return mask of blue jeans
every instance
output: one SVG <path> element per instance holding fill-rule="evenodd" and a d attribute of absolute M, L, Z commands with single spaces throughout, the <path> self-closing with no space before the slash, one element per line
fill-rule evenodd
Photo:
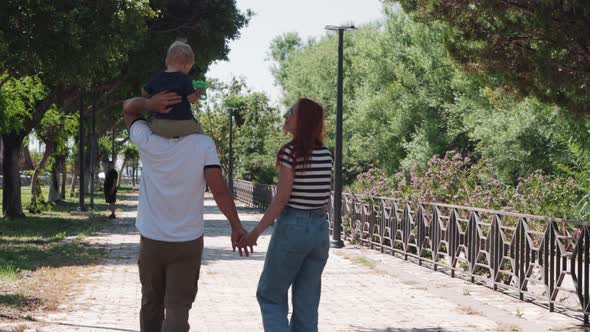
<path fill-rule="evenodd" d="M 278 218 L 276 222 L 257 289 L 257 299 L 261 308 L 264 330 L 273 332 L 290 331 L 304 331 L 308 332 L 317 331 L 318 319 L 318 309 L 321 291 L 321 276 L 329 255 L 329 232 L 325 209 L 303 210 L 286 207 Z M 288 289 L 292 285 L 292 299 L 293 313 L 289 324 L 288 318 Z"/>

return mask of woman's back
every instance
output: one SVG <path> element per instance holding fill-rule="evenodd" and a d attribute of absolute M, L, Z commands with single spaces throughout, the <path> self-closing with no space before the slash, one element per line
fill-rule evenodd
<path fill-rule="evenodd" d="M 315 147 L 308 161 L 304 163 L 302 158 L 297 158 L 297 162 L 294 171 L 294 176 L 293 185 L 289 201 L 287 206 L 299 209 L 316 209 L 324 207 L 329 200 L 331 191 L 331 182 L 333 158 L 331 153 L 324 145 Z M 279 163 L 293 170 L 294 150 L 294 145 L 288 144 L 282 150 L 279 155 Z"/>

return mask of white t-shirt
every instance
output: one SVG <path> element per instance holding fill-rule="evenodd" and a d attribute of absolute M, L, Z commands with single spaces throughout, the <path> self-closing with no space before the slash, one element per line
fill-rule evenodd
<path fill-rule="evenodd" d="M 138 120 L 133 123 L 130 128 L 130 139 L 138 148 L 142 167 L 138 211 L 136 222 L 136 227 L 143 236 L 155 240 L 170 242 L 181 242 L 195 240 L 204 234 L 203 205 L 205 184 L 204 171 L 205 167 L 221 167 L 214 143 L 208 136 L 195 134 L 179 138 L 164 138 L 154 134 L 146 121 Z"/>

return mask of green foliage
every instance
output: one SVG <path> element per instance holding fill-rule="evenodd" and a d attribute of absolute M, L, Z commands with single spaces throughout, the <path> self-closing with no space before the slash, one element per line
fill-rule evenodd
<path fill-rule="evenodd" d="M 50 207 L 50 203 L 48 203 L 46 199 L 44 194 L 41 189 L 41 185 L 39 181 L 37 183 L 37 187 L 34 191 L 38 192 L 38 195 L 32 195 L 29 203 L 26 207 L 29 213 L 36 214 L 42 213 L 43 211 L 47 211 Z"/>
<path fill-rule="evenodd" d="M 453 104 L 457 91 L 450 83 L 456 74 L 456 69 L 446 55 L 441 38 L 446 30 L 441 26 L 432 28 L 413 22 L 403 15 L 388 11 L 386 21 L 381 25 L 377 24 L 364 26 L 354 33 L 346 33 L 344 47 L 345 61 L 344 112 L 345 166 L 360 160 L 363 165 L 374 164 L 391 174 L 402 165 L 426 162 L 433 154 L 442 152 L 457 145 L 447 132 L 456 120 L 447 110 L 449 104 Z M 285 101 L 292 102 L 302 95 L 325 103 L 328 111 L 329 137 L 334 137 L 334 111 L 337 50 L 337 37 L 330 34 L 318 41 L 291 52 L 284 63 L 286 67 L 286 79 L 276 77 L 286 92 Z"/>
<path fill-rule="evenodd" d="M 574 179 L 554 176 L 547 176 L 540 172 L 535 172 L 524 179 L 521 179 L 516 188 L 512 201 L 512 207 L 517 211 L 521 211 L 550 216 L 554 217 L 569 218 L 576 214 L 576 206 L 579 200 L 579 191 L 576 183 Z"/>
<path fill-rule="evenodd" d="M 302 47 L 302 41 L 299 35 L 295 32 L 290 32 L 273 38 L 270 48 L 269 57 L 273 62 L 272 72 L 275 78 L 277 84 L 282 85 L 286 83 L 288 68 L 288 61 L 289 56 Z"/>
<path fill-rule="evenodd" d="M 134 145 L 127 145 L 123 151 L 124 158 L 129 162 L 138 160 L 139 156 L 139 152 L 136 146 Z"/>
<path fill-rule="evenodd" d="M 5 84 L 0 87 L 0 134 L 3 134 L 20 129 L 23 125 L 25 121 L 31 119 L 31 111 L 39 101 L 46 97 L 47 93 L 45 88 L 38 76 L 27 76 L 20 79 L 8 79 Z M 7 74 L 0 76 L 0 81 L 7 78 Z"/>
<path fill-rule="evenodd" d="M 456 32 L 441 22 L 421 23 L 386 5 L 384 20 L 361 27 L 358 31 L 345 33 L 344 54 L 345 58 L 344 115 L 344 170 L 346 183 L 354 183 L 357 175 L 374 168 L 383 170 L 385 179 L 400 171 L 406 175 L 395 182 L 411 177 L 410 173 L 433 167 L 431 157 L 455 150 L 469 163 L 458 168 L 449 188 L 436 188 L 437 179 L 420 183 L 420 189 L 414 198 L 453 201 L 497 208 L 505 207 L 512 194 L 504 192 L 538 171 L 549 175 L 547 181 L 572 175 L 582 192 L 590 192 L 588 181 L 590 146 L 588 120 L 570 116 L 559 107 L 540 98 L 524 97 L 496 76 L 475 75 L 453 59 L 446 47 Z M 318 100 L 328 106 L 329 144 L 333 147 L 337 39 L 330 33 L 316 41 L 303 45 L 285 43 L 286 36 L 277 37 L 270 48 L 276 65 L 275 78 L 285 92 L 285 103 L 289 104 L 302 95 Z M 476 177 L 469 174 L 473 168 L 491 180 L 474 182 Z M 590 205 L 587 199 L 578 202 L 580 212 Z M 462 192 L 454 191 L 454 187 L 465 187 L 468 181 L 472 189 Z M 553 207 L 553 211 L 563 215 L 564 208 Z M 566 195 L 567 205 L 573 199 Z M 440 170 L 451 167 L 439 165 Z M 434 172 L 431 176 L 445 176 Z"/>
<path fill-rule="evenodd" d="M 121 65 L 127 61 L 128 52 L 136 48 L 143 41 L 146 30 L 146 18 L 154 17 L 155 13 L 149 5 L 149 0 L 130 1 L 118 0 L 107 1 L 65 2 L 60 3 L 44 1 L 4 1 L 0 6 L 0 28 L 6 47 L 9 51 L 4 61 L 9 73 L 14 76 L 39 75 L 45 84 L 52 88 L 59 86 L 79 86 L 117 75 L 121 69 Z"/>
<path fill-rule="evenodd" d="M 519 177 L 524 177 L 539 169 L 547 174 L 557 171 L 556 164 L 568 159 L 567 154 L 568 147 L 564 139 L 564 135 L 571 137 L 573 133 L 565 133 L 569 130 L 566 115 L 554 106 L 544 104 L 533 98 L 519 99 L 512 93 L 499 89 L 483 88 L 480 93 L 481 97 L 478 104 L 475 103 L 477 97 L 466 96 L 453 106 L 452 112 L 462 117 L 462 122 L 468 136 L 475 144 L 474 149 L 478 156 L 491 161 L 503 181 L 515 183 Z"/>
<path fill-rule="evenodd" d="M 273 183 L 276 175 L 275 161 L 278 150 L 287 140 L 281 133 L 280 127 L 281 119 L 278 109 L 271 106 L 268 97 L 263 93 L 250 91 L 242 80 L 235 79 L 228 83 L 213 82 L 212 102 L 203 111 L 196 114 L 206 134 L 212 138 L 216 145 L 223 169 L 227 172 L 229 161 L 229 127 L 230 111 L 233 116 L 234 178 L 240 178 L 260 183 Z"/>
<path fill-rule="evenodd" d="M 590 32 L 590 4 L 584 0 L 565 1 L 555 0 L 536 1 L 526 0 L 504 1 L 428 0 L 399 0 L 403 8 L 418 20 L 426 22 L 443 22 L 451 28 L 453 33 L 446 40 L 446 46 L 454 58 L 470 71 L 482 73 L 488 81 L 502 84 L 506 83 L 515 86 L 523 95 L 534 95 L 542 100 L 556 103 L 570 110 L 578 112 L 589 112 L 590 98 L 588 91 L 590 84 L 590 41 L 587 37 Z"/>
<path fill-rule="evenodd" d="M 234 160 L 236 161 L 236 176 L 261 183 L 272 183 L 275 172 L 276 154 L 280 146 L 281 136 L 279 127 L 280 117 L 278 110 L 270 106 L 268 98 L 264 93 L 253 92 L 242 95 L 229 95 L 224 98 L 224 107 L 233 111 L 235 122 Z"/>
<path fill-rule="evenodd" d="M 46 112 L 43 118 L 35 130 L 35 134 L 39 139 L 47 144 L 49 141 L 53 146 L 55 155 L 62 155 L 68 153 L 68 139 L 75 135 L 78 130 L 78 114 L 68 114 L 61 111 L 55 105 Z"/>

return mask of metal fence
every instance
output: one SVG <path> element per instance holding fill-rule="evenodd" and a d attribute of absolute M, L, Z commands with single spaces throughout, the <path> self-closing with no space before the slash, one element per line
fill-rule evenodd
<path fill-rule="evenodd" d="M 392 198 L 380 197 L 367 199 L 346 192 L 343 196 L 343 238 L 388 254 L 397 255 L 440 272 L 446 272 L 452 277 L 459 277 L 518 295 L 521 300 L 534 300 L 547 304 L 550 311 L 554 311 L 556 306 L 582 313 L 586 325 L 590 311 L 590 223 L 540 216 L 437 203 L 402 202 Z M 255 184 L 237 179 L 234 183 L 234 192 L 237 199 L 251 206 L 264 208 L 269 205 L 275 190 L 274 186 Z M 333 229 L 332 204 L 330 211 L 330 228 Z"/>
<path fill-rule="evenodd" d="M 274 195 L 276 191 L 275 186 L 272 185 L 258 184 L 251 182 L 240 180 L 233 180 L 233 194 L 235 198 L 251 207 L 257 207 L 255 208 L 265 209 L 269 206 Z"/>

